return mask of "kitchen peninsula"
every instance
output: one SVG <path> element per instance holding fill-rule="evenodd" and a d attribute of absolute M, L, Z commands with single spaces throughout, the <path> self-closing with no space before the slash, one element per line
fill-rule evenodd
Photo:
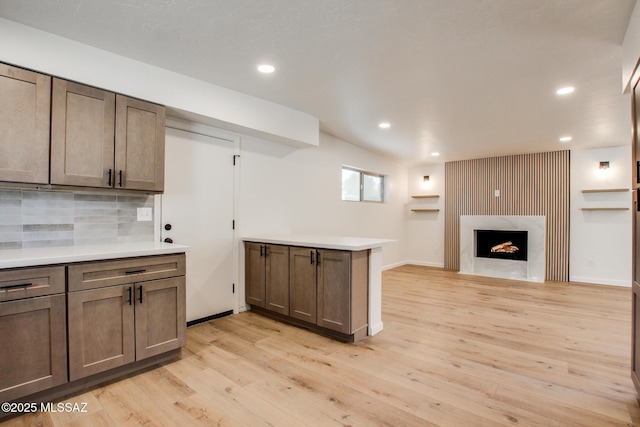
<path fill-rule="evenodd" d="M 381 265 L 382 246 L 396 242 L 391 239 L 305 235 L 244 236 L 245 248 L 245 301 L 258 313 L 314 330 L 341 340 L 352 342 L 379 333 L 383 328 L 381 312 Z"/>

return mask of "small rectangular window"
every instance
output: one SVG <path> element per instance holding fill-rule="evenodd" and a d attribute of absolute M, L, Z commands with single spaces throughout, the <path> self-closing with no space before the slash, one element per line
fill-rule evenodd
<path fill-rule="evenodd" d="M 342 200 L 349 201 L 384 202 L 384 175 L 363 171 L 354 168 L 346 167 L 342 167 Z"/>
<path fill-rule="evenodd" d="M 342 173 L 342 200 L 353 201 L 360 201 L 360 173 L 351 169 L 343 168 Z"/>
<path fill-rule="evenodd" d="M 374 175 L 366 173 L 363 173 L 363 195 L 362 199 L 366 201 L 383 202 L 383 177 L 378 175 Z"/>

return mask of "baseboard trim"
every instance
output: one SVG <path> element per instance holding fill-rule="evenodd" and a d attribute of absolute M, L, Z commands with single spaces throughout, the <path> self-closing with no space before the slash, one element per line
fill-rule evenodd
<path fill-rule="evenodd" d="M 187 327 L 193 326 L 201 323 L 205 323 L 206 322 L 233 314 L 233 310 L 229 310 L 224 312 L 209 316 L 187 322 Z"/>
<path fill-rule="evenodd" d="M 369 331 L 369 335 L 371 336 L 375 335 L 383 330 L 383 322 L 378 322 L 380 323 L 370 325 Z"/>
<path fill-rule="evenodd" d="M 406 260 L 398 262 L 394 263 L 382 267 L 382 271 L 384 271 L 398 267 L 406 265 L 414 265 L 439 268 L 444 268 L 444 263 L 426 262 L 424 261 Z"/>
<path fill-rule="evenodd" d="M 381 267 L 381 270 L 384 271 L 388 270 L 405 265 L 407 263 L 404 261 L 400 261 L 402 262 L 398 262 L 394 263 L 384 266 Z"/>
<path fill-rule="evenodd" d="M 431 262 L 421 261 L 409 260 L 405 262 L 405 264 L 422 266 L 440 268 L 444 268 L 444 263 Z"/>
<path fill-rule="evenodd" d="M 572 282 L 578 282 L 592 284 L 602 285 L 623 287 L 630 288 L 631 286 L 631 281 L 617 280 L 613 279 L 597 278 L 590 277 L 570 276 L 569 281 Z"/>

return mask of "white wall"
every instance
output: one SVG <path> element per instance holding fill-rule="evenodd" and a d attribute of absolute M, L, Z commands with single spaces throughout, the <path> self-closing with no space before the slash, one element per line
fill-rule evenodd
<path fill-rule="evenodd" d="M 630 188 L 631 176 L 631 146 L 581 150 L 571 150 L 570 209 L 570 280 L 591 283 L 631 286 L 631 211 L 582 211 L 581 207 L 599 207 L 610 206 L 631 208 L 632 192 L 583 194 L 582 189 L 609 188 Z M 408 192 L 405 210 L 406 228 L 406 261 L 412 264 L 442 267 L 444 263 L 443 245 L 444 241 L 444 164 L 409 167 L 407 179 Z M 410 213 L 411 208 L 420 206 L 438 208 L 440 213 Z M 438 199 L 413 200 L 410 196 L 417 194 L 440 194 Z M 611 168 L 604 175 L 598 168 L 599 161 L 610 161 Z M 429 186 L 423 186 L 422 178 L 425 174 L 430 176 Z"/>
<path fill-rule="evenodd" d="M 403 207 L 406 196 L 406 168 L 403 164 L 360 148 L 322 133 L 319 147 L 299 149 L 249 136 L 241 136 L 239 217 L 237 218 L 241 235 L 286 233 L 340 235 L 397 239 L 399 243 L 383 247 L 383 267 L 404 261 L 404 234 Z M 388 187 L 386 203 L 369 203 L 341 201 L 341 169 L 344 164 L 386 175 Z"/>
<path fill-rule="evenodd" d="M 571 207 L 570 230 L 570 281 L 627 286 L 631 286 L 632 248 L 632 215 L 630 210 L 620 211 L 582 211 L 582 207 L 621 207 L 632 208 L 632 195 L 631 191 L 615 193 L 582 193 L 582 189 L 597 189 L 630 188 L 631 180 L 631 146 L 582 150 L 571 150 Z M 599 161 L 610 161 L 610 169 L 605 172 L 598 169 Z"/>
<path fill-rule="evenodd" d="M 382 247 L 382 268 L 403 264 L 405 253 L 404 205 L 407 195 L 407 169 L 405 165 L 321 133 L 319 147 L 299 149 L 246 135 L 241 136 L 240 178 L 237 220 L 238 274 L 240 283 L 244 283 L 244 253 L 241 236 L 275 234 L 303 234 L 340 235 L 396 239 L 398 243 Z M 383 204 L 341 201 L 341 169 L 344 164 L 386 175 L 386 200 Z M 240 311 L 244 310 L 244 288 L 242 285 L 237 296 Z"/>
<path fill-rule="evenodd" d="M 406 224 L 406 258 L 408 263 L 412 264 L 439 267 L 444 267 L 444 213 L 445 199 L 444 195 L 445 187 L 445 171 L 444 164 L 436 164 L 413 167 L 408 169 L 408 193 L 404 213 Z M 438 199 L 412 199 L 411 195 L 439 195 Z M 411 212 L 412 208 L 440 209 L 440 212 Z M 424 183 L 423 176 L 429 176 L 429 183 Z"/>

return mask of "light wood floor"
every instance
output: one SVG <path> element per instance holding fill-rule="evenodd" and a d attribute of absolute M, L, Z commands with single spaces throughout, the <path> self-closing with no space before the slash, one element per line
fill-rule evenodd
<path fill-rule="evenodd" d="M 538 284 L 466 276 L 423 267 L 405 266 L 383 273 L 383 332 L 356 345 L 339 343 L 247 312 L 189 328 L 187 345 L 181 360 L 65 400 L 72 403 L 87 402 L 88 414 L 35 414 L 12 419 L 1 426 L 201 426 L 224 425 L 322 426 L 341 425 L 366 426 L 531 426 L 613 426 L 640 425 L 640 412 L 629 375 L 630 343 L 630 289 L 615 287 L 559 283 Z"/>

